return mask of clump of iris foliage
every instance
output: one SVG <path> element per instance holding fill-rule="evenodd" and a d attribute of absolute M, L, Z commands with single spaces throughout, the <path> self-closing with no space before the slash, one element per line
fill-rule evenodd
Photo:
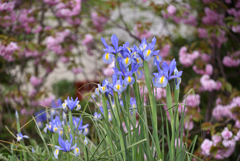
<path fill-rule="evenodd" d="M 85 113 L 88 103 L 81 109 L 78 99 L 66 99 L 63 104 L 60 100 L 49 110 L 39 112 L 31 121 L 35 122 L 37 131 L 43 143 L 39 143 L 32 141 L 28 146 L 24 142 L 25 139 L 32 139 L 21 133 L 21 129 L 28 124 L 21 127 L 19 121 L 19 116 L 16 111 L 17 125 L 17 136 L 11 133 L 17 140 L 13 142 L 9 142 L 10 148 L 6 147 L 10 153 L 6 156 L 1 154 L 1 158 L 8 160 L 90 160 L 96 161 L 101 160 L 136 161 L 141 161 L 145 160 L 152 161 L 156 160 L 161 161 L 177 161 L 190 160 L 194 157 L 193 152 L 197 138 L 196 135 L 191 144 L 186 144 L 186 139 L 183 139 L 184 112 L 178 112 L 179 100 L 179 86 L 181 79 L 182 72 L 177 70 L 176 66 L 176 62 L 173 58 L 169 65 L 165 62 L 161 62 L 162 58 L 158 55 L 159 51 L 154 49 L 156 38 L 152 39 L 151 43 L 147 43 L 146 39 L 142 39 L 142 42 L 138 46 L 129 47 L 128 42 L 119 47 L 117 37 L 113 34 L 111 38 L 113 47 L 107 44 L 102 37 L 102 41 L 105 47 L 104 51 L 103 60 L 106 64 L 115 61 L 114 73 L 112 77 L 111 83 L 107 79 L 102 81 L 102 85 L 99 84 L 95 91 L 96 96 L 88 98 L 87 103 L 90 99 L 95 105 L 99 111 L 92 114 Z M 156 104 L 154 88 L 165 88 L 166 92 L 166 100 L 168 109 L 164 111 L 163 104 Z M 145 75 L 145 83 L 148 93 L 149 104 L 143 105 L 144 96 L 140 94 L 139 83 L 136 81 Z M 93 142 L 87 137 L 89 124 L 83 125 L 83 118 L 90 118 L 96 129 L 95 138 Z M 153 65 L 157 66 L 158 73 L 150 73 L 149 66 L 153 56 Z M 150 111 L 151 123 L 147 120 L 147 109 Z M 100 108 L 96 101 L 96 97 L 100 98 L 102 103 Z M 130 90 L 134 92 L 135 98 L 130 96 Z M 168 122 L 167 113 L 169 114 L 170 122 Z M 48 121 L 45 127 L 43 120 Z M 183 111 L 185 111 L 185 104 L 182 104 L 184 107 Z M 149 127 L 150 123 L 152 127 L 150 131 Z M 136 116 L 140 119 L 137 121 Z M 161 116 L 157 116 L 159 112 Z M 173 83 L 170 83 L 171 79 Z"/>

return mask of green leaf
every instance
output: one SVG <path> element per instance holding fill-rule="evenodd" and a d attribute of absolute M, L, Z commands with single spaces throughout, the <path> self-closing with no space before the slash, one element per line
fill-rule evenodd
<path fill-rule="evenodd" d="M 206 122 L 201 125 L 202 130 L 209 130 L 212 126 L 212 124 L 208 122 Z"/>

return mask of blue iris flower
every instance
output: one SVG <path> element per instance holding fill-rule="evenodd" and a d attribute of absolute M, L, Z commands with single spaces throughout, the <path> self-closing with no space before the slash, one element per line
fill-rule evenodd
<path fill-rule="evenodd" d="M 154 58 L 153 66 L 154 64 L 154 66 L 157 65 L 159 66 L 159 64 L 162 60 L 162 57 L 158 55 L 157 54 Z"/>
<path fill-rule="evenodd" d="M 168 81 L 175 78 L 179 78 L 182 74 L 182 71 L 178 72 L 176 75 L 172 75 L 173 71 L 174 71 L 176 66 L 176 62 L 175 59 L 173 59 L 170 64 L 169 66 L 166 62 L 163 62 L 162 64 L 162 68 L 163 70 L 160 69 L 159 65 L 157 65 L 159 73 L 153 73 L 155 77 L 152 79 L 154 86 L 159 87 L 165 87 L 167 85 Z"/>
<path fill-rule="evenodd" d="M 43 126 L 43 122 L 47 120 L 47 116 L 45 110 L 40 110 L 39 112 L 35 113 L 35 116 L 37 116 L 36 119 L 36 121 L 39 127 L 42 128 Z"/>
<path fill-rule="evenodd" d="M 120 94 L 122 94 L 120 93 L 126 89 L 122 87 L 124 87 L 124 85 L 122 79 L 121 75 L 120 77 L 119 75 L 119 80 L 117 80 L 118 76 L 118 74 L 122 73 L 120 71 L 119 72 L 117 68 L 112 68 L 116 71 L 115 72 L 112 77 L 112 83 L 107 85 L 110 92 L 113 97 L 113 90 L 119 93 Z"/>
<path fill-rule="evenodd" d="M 132 63 L 132 70 L 130 71 L 126 68 L 125 67 L 121 62 L 119 64 L 121 71 L 119 74 L 124 76 L 125 77 L 124 80 L 124 85 L 130 85 L 134 84 L 135 80 L 134 76 L 133 78 L 132 75 L 132 74 L 138 70 L 138 65 L 134 63 Z"/>
<path fill-rule="evenodd" d="M 136 107 L 137 108 L 136 102 L 136 98 L 132 97 L 130 98 L 130 102 L 131 108 L 130 106 L 131 115 L 133 113 L 133 109 L 135 109 L 137 111 Z"/>
<path fill-rule="evenodd" d="M 111 93 L 111 89 L 110 86 L 111 86 L 108 81 L 107 79 L 103 80 L 102 84 L 103 85 L 98 87 L 102 94 L 104 94 L 109 95 L 107 94 Z"/>
<path fill-rule="evenodd" d="M 73 100 L 72 96 L 70 101 L 69 96 L 66 101 L 68 109 L 72 111 L 76 106 L 78 111 L 79 107 L 78 104 L 79 102 L 77 97 L 75 100 Z"/>
<path fill-rule="evenodd" d="M 58 116 L 56 116 L 54 120 L 53 118 L 49 123 L 48 125 L 47 123 L 45 129 L 44 127 L 44 132 L 47 133 L 47 129 L 48 130 L 53 133 L 58 132 L 62 125 L 62 124 Z"/>
<path fill-rule="evenodd" d="M 70 151 L 74 150 L 74 155 L 77 156 L 80 154 L 80 150 L 77 146 L 77 142 L 73 147 L 72 144 L 73 139 L 71 133 L 70 136 L 70 141 L 66 140 L 66 141 L 62 139 L 62 138 L 60 135 L 58 141 L 60 146 L 55 146 L 56 150 L 54 152 L 55 159 L 56 158 L 58 159 L 59 150 L 62 151 L 66 152 L 70 152 Z"/>
<path fill-rule="evenodd" d="M 137 80 L 141 79 L 143 75 L 143 72 L 140 70 L 139 69 L 136 73 L 137 77 Z"/>
<path fill-rule="evenodd" d="M 94 116 L 93 114 L 94 120 L 101 119 L 102 117 L 102 115 L 100 113 L 94 112 Z"/>
<path fill-rule="evenodd" d="M 127 46 L 129 46 L 129 44 L 127 41 L 124 45 L 123 43 L 123 46 L 119 47 L 121 48 L 120 52 L 123 58 L 130 57 L 131 55 L 131 49 Z"/>
<path fill-rule="evenodd" d="M 61 99 L 58 99 L 57 102 L 53 101 L 52 102 L 52 107 L 50 111 L 51 118 L 52 117 L 56 115 L 58 115 L 58 108 L 61 108 L 62 103 Z"/>
<path fill-rule="evenodd" d="M 30 138 L 26 135 L 22 135 L 22 133 L 18 133 L 17 136 L 17 141 L 19 141 L 23 139 L 24 138 Z"/>
<path fill-rule="evenodd" d="M 123 87 L 123 83 L 122 78 L 121 80 L 117 80 L 113 87 L 114 91 L 118 92 L 118 94 L 121 94 L 123 92 L 124 88 Z M 121 76 L 120 75 L 120 77 L 121 77 Z"/>
<path fill-rule="evenodd" d="M 104 54 L 103 57 L 103 61 L 108 64 L 109 64 L 113 61 L 114 57 L 114 55 L 108 52 Z"/>
<path fill-rule="evenodd" d="M 153 41 L 146 46 L 146 39 L 143 39 L 141 44 L 140 45 L 140 50 L 137 50 L 137 51 L 139 55 L 142 59 L 144 61 L 149 61 L 153 55 L 157 55 L 159 52 L 159 50 L 154 51 L 154 47 L 156 42 L 156 38 L 155 37 L 151 40 Z"/>
<path fill-rule="evenodd" d="M 179 89 L 179 85 L 181 82 L 181 78 L 179 77 L 177 78 L 175 78 L 176 89 Z M 178 75 L 178 73 L 179 73 L 177 68 L 175 67 L 174 71 L 174 75 Z"/>
<path fill-rule="evenodd" d="M 102 49 L 106 52 L 109 52 L 115 54 L 119 53 L 122 49 L 121 47 L 118 47 L 118 39 L 116 35 L 112 35 L 111 38 L 112 44 L 114 47 L 114 48 L 111 46 L 107 45 L 107 44 L 104 38 L 101 38 L 102 42 L 106 48 L 107 49 Z"/>
<path fill-rule="evenodd" d="M 140 50 L 143 51 L 145 50 L 147 46 L 147 42 L 145 38 L 143 38 L 139 46 Z"/>
<path fill-rule="evenodd" d="M 90 131 L 88 130 L 89 124 L 83 125 L 83 123 L 82 118 L 80 122 L 80 118 L 74 118 L 76 117 L 73 118 L 74 130 L 77 130 L 79 134 L 85 131 Z"/>
<path fill-rule="evenodd" d="M 100 83 L 99 85 L 98 83 L 98 88 L 95 89 L 95 94 L 99 96 L 99 87 L 101 87 Z"/>

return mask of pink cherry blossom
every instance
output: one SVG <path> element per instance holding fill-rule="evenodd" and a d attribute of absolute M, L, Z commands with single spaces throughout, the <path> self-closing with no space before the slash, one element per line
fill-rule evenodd
<path fill-rule="evenodd" d="M 69 62 L 69 58 L 64 56 L 61 56 L 60 58 L 61 62 L 65 63 Z"/>
<path fill-rule="evenodd" d="M 203 53 L 203 54 L 200 55 L 200 56 L 204 62 L 209 62 L 211 58 L 208 54 Z"/>
<path fill-rule="evenodd" d="M 41 84 L 42 83 L 42 79 L 40 78 L 35 77 L 37 76 L 31 76 L 30 81 L 33 86 L 37 86 Z"/>
<path fill-rule="evenodd" d="M 216 105 L 218 105 L 222 103 L 222 102 L 221 98 L 217 98 L 216 101 Z"/>
<path fill-rule="evenodd" d="M 194 94 L 189 94 L 186 99 L 186 100 L 182 101 L 185 102 L 186 101 L 186 105 L 190 107 L 195 107 L 199 105 L 200 103 L 200 95 L 198 94 L 192 95 Z"/>
<path fill-rule="evenodd" d="M 1 56 L 7 61 L 12 61 L 14 60 L 13 56 L 14 52 L 18 51 L 19 49 L 18 45 L 16 44 L 18 43 L 12 42 L 11 42 L 7 45 L 2 45 L 0 41 L 0 56 Z"/>
<path fill-rule="evenodd" d="M 83 70 L 84 69 L 77 67 L 79 68 L 74 67 L 73 66 L 72 71 L 74 74 L 78 74 L 82 72 Z"/>
<path fill-rule="evenodd" d="M 232 31 L 236 33 L 240 33 L 240 25 L 236 25 L 238 26 L 232 26 Z"/>
<path fill-rule="evenodd" d="M 158 100 L 162 98 L 165 98 L 166 96 L 166 90 L 163 88 L 155 88 L 154 91 L 155 94 L 156 92 L 156 99 Z"/>
<path fill-rule="evenodd" d="M 108 66 L 107 68 L 103 68 L 102 71 L 105 76 L 112 76 L 114 72 L 113 67 L 115 67 L 115 61 L 112 61 Z"/>
<path fill-rule="evenodd" d="M 210 79 L 209 75 L 206 75 L 206 74 L 202 76 L 200 80 L 200 82 L 204 89 L 208 91 L 211 91 L 217 88 L 217 84 L 214 80 Z"/>
<path fill-rule="evenodd" d="M 221 154 L 223 154 L 223 150 L 221 148 L 219 151 L 218 149 L 216 156 L 215 154 L 214 158 L 222 160 L 223 158 L 224 160 L 224 156 Z"/>
<path fill-rule="evenodd" d="M 44 4 L 45 3 L 49 5 L 54 5 L 58 4 L 61 0 L 44 0 Z"/>
<path fill-rule="evenodd" d="M 239 130 L 236 135 L 237 136 L 234 136 L 235 141 L 239 141 L 240 139 L 240 130 Z"/>
<path fill-rule="evenodd" d="M 73 16 L 77 16 L 80 13 L 81 9 L 81 0 L 72 0 L 68 1 L 68 3 L 58 3 L 56 6 L 56 13 L 57 17 L 64 18 L 68 18 Z"/>
<path fill-rule="evenodd" d="M 184 128 L 190 130 L 192 130 L 194 126 L 194 125 L 193 121 L 189 121 L 189 124 L 187 121 L 184 125 Z"/>
<path fill-rule="evenodd" d="M 204 155 L 208 155 L 206 156 L 210 155 L 210 150 L 213 144 L 213 142 L 208 139 L 205 139 L 201 145 L 201 149 Z"/>
<path fill-rule="evenodd" d="M 225 106 L 221 105 L 217 105 L 213 110 L 212 114 L 213 116 L 214 117 L 218 120 L 222 119 L 224 117 L 228 117 L 232 118 L 232 114 L 230 110 L 231 110 L 232 106 L 227 105 Z"/>
<path fill-rule="evenodd" d="M 238 106 L 240 107 L 240 96 L 236 97 L 235 96 L 232 100 L 232 103 L 234 103 Z"/>
<path fill-rule="evenodd" d="M 225 15 L 219 14 L 215 11 L 208 8 L 206 8 L 204 9 L 206 16 L 202 18 L 203 23 L 207 24 L 208 25 L 214 25 L 218 24 L 221 25 L 223 24 L 223 20 L 224 16 Z"/>
<path fill-rule="evenodd" d="M 87 45 L 93 42 L 94 39 L 92 35 L 90 34 L 86 34 L 85 37 L 82 42 L 82 45 Z"/>
<path fill-rule="evenodd" d="M 213 72 L 213 68 L 211 64 L 207 64 L 205 67 L 205 70 L 201 69 L 197 69 L 196 65 L 193 66 L 193 70 L 198 74 L 204 74 L 211 75 Z"/>
<path fill-rule="evenodd" d="M 159 55 L 164 58 L 169 54 L 169 51 L 171 47 L 170 44 L 165 44 L 161 50 L 160 49 Z"/>
<path fill-rule="evenodd" d="M 235 67 L 239 66 L 240 62 L 240 59 L 236 59 L 236 60 L 232 58 L 229 56 L 225 56 L 223 59 L 223 64 L 228 67 Z"/>
<path fill-rule="evenodd" d="M 32 90 L 28 93 L 29 98 L 30 97 L 34 97 L 37 93 L 38 92 L 34 89 Z"/>
<path fill-rule="evenodd" d="M 202 28 L 198 28 L 199 38 L 207 38 L 208 37 L 208 33 L 206 29 Z"/>
<path fill-rule="evenodd" d="M 96 12 L 92 12 L 91 14 L 91 18 L 93 23 L 97 30 L 97 31 L 101 32 L 103 29 L 103 27 L 108 20 L 108 19 L 102 16 L 99 16 Z"/>
<path fill-rule="evenodd" d="M 213 68 L 211 64 L 207 64 L 205 68 L 205 74 L 210 75 L 212 75 L 213 71 Z"/>
<path fill-rule="evenodd" d="M 195 18 L 193 15 L 189 15 L 187 18 L 182 20 L 183 23 L 193 26 L 196 26 L 197 24 L 196 16 Z"/>
<path fill-rule="evenodd" d="M 176 7 L 170 4 L 167 8 L 167 11 L 169 15 L 174 15 L 175 14 L 177 10 Z"/>
<path fill-rule="evenodd" d="M 15 6 L 16 0 L 12 0 L 8 2 L 6 1 L 7 2 L 2 1 L 4 2 L 0 2 L 0 11 L 6 11 L 10 12 L 13 11 L 13 10 Z"/>
<path fill-rule="evenodd" d="M 193 64 L 194 60 L 200 56 L 198 55 L 200 55 L 198 51 L 194 51 L 192 54 L 188 54 L 187 52 L 187 48 L 185 47 L 181 47 L 180 51 L 179 52 L 179 59 L 180 63 L 187 67 L 188 67 Z"/>
<path fill-rule="evenodd" d="M 34 109 L 29 109 L 31 110 L 24 108 L 22 108 L 20 112 L 21 112 L 21 115 L 28 115 L 28 116 L 33 114 L 34 113 Z"/>
<path fill-rule="evenodd" d="M 214 147 L 215 146 L 220 142 L 221 142 L 222 138 L 222 137 L 218 135 L 214 135 L 212 138 L 213 142 Z"/>
<path fill-rule="evenodd" d="M 231 138 L 233 134 L 231 133 L 233 132 L 229 131 L 227 127 L 225 127 L 221 134 L 223 138 L 223 139 L 227 140 Z"/>
<path fill-rule="evenodd" d="M 50 96 L 40 101 L 39 102 L 40 105 L 50 107 L 52 103 L 52 101 L 56 100 L 55 99 L 55 96 L 53 95 Z"/>
<path fill-rule="evenodd" d="M 235 139 L 230 139 L 232 140 L 223 140 L 222 145 L 223 143 L 223 146 L 227 148 L 231 147 L 235 147 L 236 142 Z"/>
<path fill-rule="evenodd" d="M 65 48 L 62 47 L 61 43 L 63 43 L 66 37 L 70 36 L 71 32 L 69 29 L 64 29 L 66 30 L 56 33 L 56 34 L 55 38 L 54 36 L 50 36 L 45 39 L 45 43 L 46 43 L 48 49 L 59 55 L 61 55 L 65 53 L 66 51 L 71 50 L 71 48 L 73 47 L 69 46 Z"/>
<path fill-rule="evenodd" d="M 134 27 L 134 32 L 135 32 L 137 37 L 141 39 L 144 38 L 148 39 L 152 34 L 151 33 L 151 32 L 146 29 L 140 30 L 140 29 L 142 26 L 142 24 L 136 24 Z"/>
<path fill-rule="evenodd" d="M 232 155 L 233 151 L 234 153 L 235 146 L 233 147 L 227 148 L 227 149 L 223 151 L 223 155 L 226 159 L 227 158 L 231 155 Z"/>

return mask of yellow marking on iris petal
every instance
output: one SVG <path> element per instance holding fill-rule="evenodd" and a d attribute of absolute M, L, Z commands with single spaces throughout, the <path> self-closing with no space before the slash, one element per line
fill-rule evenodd
<path fill-rule="evenodd" d="M 102 87 L 102 90 L 105 91 L 105 87 L 106 86 Z"/>
<path fill-rule="evenodd" d="M 85 128 L 86 133 L 88 133 L 88 128 Z"/>
<path fill-rule="evenodd" d="M 64 134 L 63 133 L 62 129 L 60 132 L 60 135 Z"/>
<path fill-rule="evenodd" d="M 54 131 L 57 131 L 59 129 L 56 127 L 55 126 Z"/>
<path fill-rule="evenodd" d="M 139 58 L 136 59 L 137 63 L 139 63 Z"/>
<path fill-rule="evenodd" d="M 60 149 L 56 149 L 55 154 L 57 155 L 59 150 Z"/>
<path fill-rule="evenodd" d="M 131 80 L 131 77 L 128 77 L 128 81 L 130 84 Z"/>
<path fill-rule="evenodd" d="M 99 88 L 97 88 L 97 91 L 99 91 Z"/>
<path fill-rule="evenodd" d="M 134 52 L 133 54 L 135 57 L 136 53 L 136 52 Z"/>
<path fill-rule="evenodd" d="M 21 140 L 21 137 L 19 136 L 18 135 L 17 140 Z"/>
<path fill-rule="evenodd" d="M 118 91 L 120 89 L 120 85 L 118 85 L 116 87 Z"/>
<path fill-rule="evenodd" d="M 129 60 L 128 56 L 125 60 L 125 63 L 128 64 Z"/>
<path fill-rule="evenodd" d="M 78 151 L 78 148 L 75 148 L 75 149 L 78 154 L 79 149 Z"/>
<path fill-rule="evenodd" d="M 160 83 L 162 84 L 164 79 L 164 77 L 163 75 L 160 79 Z"/>
<path fill-rule="evenodd" d="M 107 53 L 105 57 L 106 57 L 106 60 L 110 59 L 109 58 L 109 53 Z"/>
<path fill-rule="evenodd" d="M 138 72 L 139 76 L 141 74 L 139 70 Z"/>
<path fill-rule="evenodd" d="M 51 125 L 49 125 L 50 130 L 51 129 Z"/>
<path fill-rule="evenodd" d="M 128 46 L 127 48 L 131 53 L 131 50 Z"/>
<path fill-rule="evenodd" d="M 145 44 L 143 47 L 143 50 L 145 50 L 146 46 Z"/>
<path fill-rule="evenodd" d="M 159 56 L 156 56 L 158 61 L 159 61 Z"/>
<path fill-rule="evenodd" d="M 147 56 L 149 56 L 151 52 L 151 50 L 148 50 L 147 52 Z"/>
<path fill-rule="evenodd" d="M 111 115 L 109 113 L 108 118 L 111 119 Z"/>

